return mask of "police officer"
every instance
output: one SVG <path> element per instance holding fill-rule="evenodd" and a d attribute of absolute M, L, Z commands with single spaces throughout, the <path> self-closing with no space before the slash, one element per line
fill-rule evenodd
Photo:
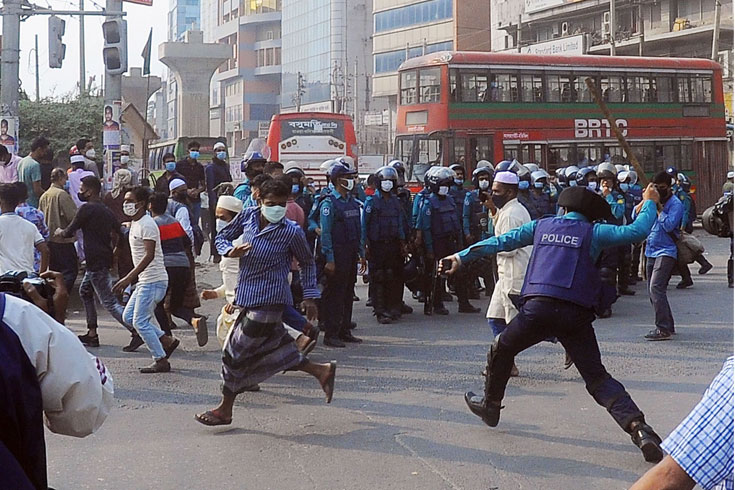
<path fill-rule="evenodd" d="M 450 189 L 450 195 L 454 202 L 456 211 L 460 222 L 462 221 L 463 208 L 466 196 L 470 192 L 464 188 L 465 176 L 465 168 L 459 163 L 454 163 L 448 167 L 455 173 L 454 182 Z M 459 246 L 462 247 L 464 243 L 463 236 Z"/>
<path fill-rule="evenodd" d="M 550 175 L 544 170 L 537 170 L 531 173 L 532 188 L 530 196 L 533 204 L 540 216 L 544 216 L 556 214 L 556 189 L 551 186 L 548 181 Z M 553 198 L 552 196 L 553 189 Z"/>
<path fill-rule="evenodd" d="M 295 201 L 302 209 L 305 216 L 308 216 L 311 211 L 313 204 L 313 199 L 311 193 L 305 192 L 304 185 L 306 178 L 305 174 L 301 168 L 297 166 L 290 166 L 284 173 L 291 178 L 292 186 L 292 193 L 295 197 Z"/>
<path fill-rule="evenodd" d="M 638 177 L 636 172 L 632 170 L 624 170 L 618 174 L 618 180 L 620 183 L 620 189 L 624 192 L 626 200 L 626 217 L 627 223 L 632 222 L 632 211 L 642 200 L 643 189 L 638 182 Z M 638 242 L 633 244 L 628 284 L 634 284 L 642 279 L 639 275 L 640 259 L 642 247 L 642 242 Z"/>
<path fill-rule="evenodd" d="M 412 211 L 412 199 L 410 190 L 405 187 L 406 182 L 405 177 L 405 165 L 399 160 L 392 160 L 388 166 L 396 170 L 398 178 L 396 186 L 397 186 L 395 193 L 401 205 L 403 217 L 402 223 L 403 223 L 406 246 L 406 253 L 412 252 L 413 236 L 413 228 L 411 223 Z M 413 313 L 413 309 L 404 302 L 401 296 L 401 314 L 408 314 Z M 405 274 L 402 279 L 405 280 Z"/>
<path fill-rule="evenodd" d="M 424 210 L 424 206 L 428 198 L 431 193 L 429 189 L 429 177 L 437 170 L 442 167 L 432 166 L 425 173 L 423 177 L 424 186 L 415 196 L 413 200 L 411 218 L 411 227 L 413 234 L 413 249 L 416 254 L 420 256 L 420 264 L 418 276 L 416 280 L 411 282 L 412 294 L 413 298 L 422 303 L 426 302 L 424 292 L 430 287 L 431 281 L 431 272 L 433 265 L 428 263 L 421 233 L 418 229 L 419 218 Z M 430 310 L 432 305 L 425 305 L 424 309 L 426 314 L 427 306 Z"/>
<path fill-rule="evenodd" d="M 682 173 L 677 173 L 677 185 L 678 189 L 676 195 L 682 202 L 684 210 L 680 227 L 681 232 L 693 233 L 693 223 L 697 215 L 695 203 L 690 193 L 691 187 L 691 183 L 687 176 Z M 682 281 L 677 286 L 678 289 L 683 289 L 694 285 L 688 266 L 684 261 L 679 261 L 678 266 Z M 698 253 L 694 259 L 700 266 L 699 274 L 705 274 L 710 271 L 713 267 L 707 260 L 702 253 Z"/>
<path fill-rule="evenodd" d="M 445 167 L 440 167 L 428 177 L 429 187 L 431 193 L 426 200 L 416 228 L 420 230 L 427 262 L 427 269 L 434 271 L 436 267 L 435 258 L 445 256 L 456 252 L 459 248 L 458 244 L 462 229 L 454 201 L 449 195 L 456 175 L 454 171 Z M 443 304 L 444 279 L 432 274 L 430 289 L 424 293 L 427 297 L 425 304 L 424 313 L 428 315 L 434 313 L 442 315 L 448 315 L 448 311 Z M 464 277 L 458 276 L 456 283 L 456 291 L 458 299 L 460 313 L 476 313 L 480 311 L 468 302 L 467 282 Z"/>
<path fill-rule="evenodd" d="M 257 176 L 263 173 L 265 164 L 267 160 L 262 154 L 256 151 L 248 155 L 241 163 L 241 170 L 245 175 L 245 180 L 234 189 L 234 196 L 244 202 L 244 207 L 249 207 L 258 205 L 256 204 L 251 197 L 252 192 L 251 185 L 251 181 Z"/>
<path fill-rule="evenodd" d="M 467 193 L 463 206 L 463 230 L 466 247 L 492 235 L 492 221 L 488 216 L 489 208 L 487 203 L 490 198 L 494 171 L 490 163 L 485 160 L 480 160 L 472 174 L 472 183 L 475 189 Z M 484 261 L 481 266 L 473 272 L 471 279 L 474 283 L 476 274 L 483 278 L 485 285 L 486 296 L 491 296 L 496 281 L 497 267 L 494 259 Z"/>
<path fill-rule="evenodd" d="M 403 284 L 402 277 L 405 248 L 404 217 L 400 202 L 393 191 L 397 188 L 398 174 L 393 167 L 385 166 L 378 169 L 375 175 L 376 190 L 374 195 L 367 197 L 363 219 L 362 235 L 369 264 L 372 307 L 379 323 L 388 324 L 400 318 L 401 313 Z"/>
<path fill-rule="evenodd" d="M 471 411 L 491 427 L 497 426 L 505 390 L 516 355 L 551 336 L 557 337 L 569 354 L 584 380 L 588 391 L 599 405 L 604 406 L 622 429 L 629 433 L 647 461 L 659 461 L 663 456 L 659 437 L 645 421 L 644 415 L 621 384 L 610 375 L 603 366 L 592 323 L 595 317 L 593 311 L 599 294 L 600 278 L 595 263 L 600 252 L 604 248 L 643 240 L 657 218 L 658 192 L 650 185 L 644 193 L 645 203 L 636 221 L 626 226 L 595 224 L 598 219 L 611 219 L 610 206 L 601 196 L 584 188 L 565 189 L 560 196 L 559 205 L 566 214 L 530 222 L 499 237 L 493 237 L 451 256 L 451 267 L 447 272 L 453 274 L 463 265 L 483 256 L 534 245 L 521 294 L 521 311 L 495 339 L 488 352 L 484 393 L 480 396 L 467 392 L 464 399 Z"/>
<path fill-rule="evenodd" d="M 580 169 L 575 165 L 565 167 L 565 177 L 568 187 L 573 187 L 577 185 L 576 176 Z"/>
<path fill-rule="evenodd" d="M 321 241 L 321 250 L 325 263 L 322 270 L 322 278 L 326 283 L 321 297 L 322 307 L 320 313 L 325 330 L 324 345 L 332 347 L 345 347 L 344 342 L 362 342 L 350 332 L 353 304 L 353 292 L 356 279 L 358 260 L 362 274 L 366 269 L 365 255 L 361 242 L 360 204 L 350 193 L 354 188 L 357 172 L 342 163 L 335 163 L 330 170 L 330 180 L 334 186 L 334 190 L 328 193 L 319 206 Z"/>

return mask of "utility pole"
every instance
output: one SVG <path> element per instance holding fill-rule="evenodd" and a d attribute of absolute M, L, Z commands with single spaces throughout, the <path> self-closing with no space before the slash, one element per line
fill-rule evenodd
<path fill-rule="evenodd" d="M 5 116 L 18 116 L 19 87 L 20 25 L 21 0 L 5 0 L 3 8 L 3 34 L 2 51 L 0 55 L 2 65 L 0 85 L 0 113 Z"/>
<path fill-rule="evenodd" d="M 40 102 L 40 91 L 39 62 L 38 36 L 36 33 L 35 38 L 35 82 L 36 98 L 36 102 Z"/>
<path fill-rule="evenodd" d="M 640 1 L 638 4 L 639 34 L 639 56 L 643 56 L 644 52 L 644 41 L 645 31 L 643 15 L 643 9 L 642 4 Z"/>
<path fill-rule="evenodd" d="M 110 74 L 106 68 L 104 83 L 104 101 L 105 105 L 112 105 L 113 102 L 121 100 L 122 96 L 121 91 L 122 74 L 116 75 Z M 121 14 L 117 16 L 111 18 L 113 19 L 117 18 L 122 21 L 122 0 L 106 0 L 106 11 L 110 14 Z"/>
<path fill-rule="evenodd" d="M 79 73 L 79 84 L 80 96 L 86 96 L 86 83 L 85 50 L 85 40 L 84 19 L 84 15 L 79 15 L 79 30 L 80 50 Z M 79 0 L 79 5 L 80 11 L 84 12 L 84 0 Z"/>
<path fill-rule="evenodd" d="M 719 44 L 720 22 L 721 13 L 721 9 L 722 5 L 720 0 L 715 0 L 715 16 L 713 32 L 711 59 L 714 61 L 718 61 Z"/>
<path fill-rule="evenodd" d="M 616 30 L 616 9 L 615 0 L 610 0 L 610 24 L 609 28 L 610 48 L 610 56 L 615 56 L 616 54 L 615 38 Z"/>

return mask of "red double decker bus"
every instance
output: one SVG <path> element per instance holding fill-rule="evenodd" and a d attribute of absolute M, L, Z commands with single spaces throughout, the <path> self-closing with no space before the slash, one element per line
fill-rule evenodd
<path fill-rule="evenodd" d="M 561 166 L 599 163 L 609 154 L 615 162 L 624 153 L 585 83 L 585 78 L 592 77 L 646 173 L 651 174 L 672 165 L 691 176 L 697 188 L 698 201 L 704 207 L 716 202 L 728 168 L 728 144 L 725 131 L 722 71 L 719 64 L 705 59 L 536 55 L 483 52 L 438 52 L 405 61 L 399 69 L 399 89 L 396 128 L 395 157 L 407 162 L 413 180 L 421 180 L 429 166 L 461 162 L 470 173 L 481 158 L 493 162 L 516 158 L 523 163 L 535 162 L 550 172 Z"/>
<path fill-rule="evenodd" d="M 284 163 L 292 161 L 297 163 L 307 175 L 319 179 L 323 179 L 319 167 L 325 160 L 334 159 L 341 156 L 351 156 L 357 164 L 357 144 L 353 123 L 350 117 L 344 114 L 312 112 L 278 114 L 272 117 L 268 135 L 267 143 L 271 150 L 270 159 Z"/>

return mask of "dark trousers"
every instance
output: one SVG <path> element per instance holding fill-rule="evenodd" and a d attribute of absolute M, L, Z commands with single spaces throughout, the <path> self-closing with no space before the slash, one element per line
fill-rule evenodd
<path fill-rule="evenodd" d="M 427 269 L 434 273 L 440 260 L 453 254 L 460 250 L 457 237 L 450 235 L 435 238 L 433 245 L 435 260 L 435 264 L 427 264 Z M 459 305 L 468 303 L 469 287 L 472 277 L 468 274 L 466 270 L 462 270 L 452 276 L 453 282 Z M 442 296 L 445 291 L 446 279 L 438 277 L 434 279 L 430 276 L 428 283 L 428 288 L 434 287 L 433 296 L 434 306 L 441 309 L 443 306 Z"/>
<path fill-rule="evenodd" d="M 87 326 L 89 328 L 98 328 L 98 320 L 94 295 L 96 294 L 102 304 L 109 313 L 121 324 L 130 331 L 134 332 L 133 327 L 126 323 L 123 318 L 123 307 L 118 302 L 116 297 L 112 292 L 112 282 L 109 270 L 105 269 L 95 271 L 87 270 L 84 274 L 79 289 L 79 294 L 85 309 Z"/>
<path fill-rule="evenodd" d="M 661 256 L 656 258 L 648 257 L 646 261 L 646 270 L 649 298 L 654 308 L 655 316 L 655 327 L 666 330 L 672 333 L 675 331 L 674 321 L 670 306 L 667 297 L 667 287 L 673 271 L 677 264 L 676 258 L 667 256 Z"/>
<path fill-rule="evenodd" d="M 631 258 L 631 277 L 636 278 L 640 277 L 640 268 L 641 254 L 643 246 L 641 242 L 633 245 L 633 250 Z"/>
<path fill-rule="evenodd" d="M 396 315 L 400 314 L 402 304 L 403 284 L 402 274 L 403 270 L 403 258 L 401 254 L 400 242 L 396 239 L 391 241 L 369 242 L 370 257 L 369 261 L 370 279 L 369 294 L 372 299 L 373 309 L 376 316 L 385 314 Z"/>
<path fill-rule="evenodd" d="M 63 276 L 67 291 L 71 294 L 78 272 L 78 259 L 74 243 L 62 243 L 48 242 L 48 246 L 50 254 L 49 269 L 55 271 L 60 272 Z"/>
<path fill-rule="evenodd" d="M 623 386 L 608 373 L 601 361 L 601 357 L 592 322 L 595 317 L 593 311 L 571 303 L 544 298 L 531 298 L 524 303 L 519 313 L 507 326 L 497 338 L 489 357 L 487 397 L 491 401 L 500 402 L 503 398 L 515 357 L 519 353 L 552 336 L 557 337 L 573 361 L 584 381 L 588 391 L 599 405 L 605 407 L 613 418 L 627 432 L 631 422 L 635 420 L 643 420 L 643 415 Z"/>
<path fill-rule="evenodd" d="M 293 305 L 285 305 L 282 318 L 284 323 L 293 328 L 302 332 L 303 333 L 305 329 L 307 323 L 307 319 L 302 315 L 299 312 Z"/>
<path fill-rule="evenodd" d="M 168 278 L 168 287 L 167 294 L 162 301 L 158 303 L 154 311 L 156 319 L 164 332 L 170 334 L 171 329 L 170 324 L 165 307 L 166 296 L 170 295 L 169 300 L 169 313 L 174 316 L 183 320 L 190 325 L 194 316 L 194 310 L 183 306 L 186 290 L 191 278 L 190 267 L 166 267 Z"/>
<path fill-rule="evenodd" d="M 210 255 L 213 257 L 218 258 L 219 254 L 216 249 L 215 240 L 217 233 L 215 223 L 216 225 L 215 209 L 216 211 L 216 204 L 212 204 L 211 197 L 210 202 L 208 210 L 209 226 L 210 244 Z M 210 197 L 211 195 L 214 193 L 210 193 Z"/>
<path fill-rule="evenodd" d="M 321 322 L 325 327 L 325 336 L 333 338 L 348 332 L 351 321 L 353 305 L 353 293 L 357 275 L 357 266 L 358 254 L 356 250 L 344 251 L 335 251 L 335 272 L 330 276 L 324 277 L 325 285 L 321 298 L 319 312 Z"/>
<path fill-rule="evenodd" d="M 621 253 L 620 258 L 620 265 L 618 269 L 617 284 L 618 290 L 624 290 L 628 288 L 631 282 L 632 249 L 631 245 L 620 246 Z"/>

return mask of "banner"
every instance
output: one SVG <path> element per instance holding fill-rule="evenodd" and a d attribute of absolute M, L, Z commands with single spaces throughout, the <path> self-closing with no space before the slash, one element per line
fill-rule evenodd
<path fill-rule="evenodd" d="M 4 116 L 0 120 L 0 144 L 6 147 L 11 154 L 17 154 L 19 145 L 18 136 L 19 121 L 18 117 Z"/>
<path fill-rule="evenodd" d="M 104 107 L 104 115 L 102 131 L 103 131 L 103 147 L 110 148 L 118 149 L 121 143 L 120 119 L 122 101 L 115 101 L 111 104 L 106 104 Z"/>

